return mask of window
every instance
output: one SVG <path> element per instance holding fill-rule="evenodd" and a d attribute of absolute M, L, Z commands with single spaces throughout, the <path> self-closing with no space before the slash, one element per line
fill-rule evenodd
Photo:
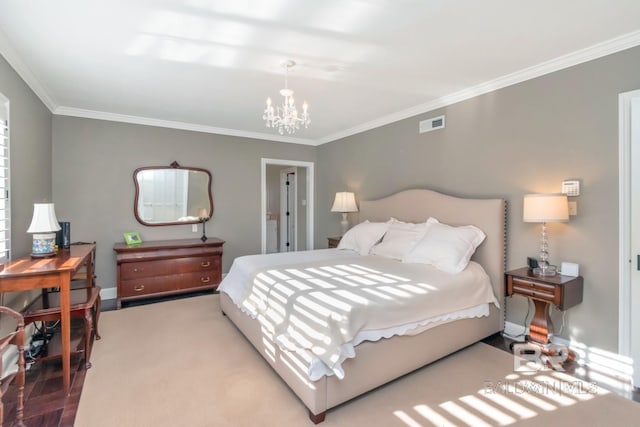
<path fill-rule="evenodd" d="M 10 231 L 11 227 L 10 220 L 10 201 L 9 197 L 10 183 L 10 173 L 9 168 L 10 164 L 9 157 L 9 101 L 0 93 L 0 262 L 3 262 L 11 258 L 10 245 Z"/>

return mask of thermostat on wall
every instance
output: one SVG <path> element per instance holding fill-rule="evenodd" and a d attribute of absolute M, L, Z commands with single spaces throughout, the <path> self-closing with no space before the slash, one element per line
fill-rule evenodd
<path fill-rule="evenodd" d="M 566 195 L 572 197 L 581 195 L 580 194 L 580 181 L 578 180 L 565 180 L 562 184 L 562 193 Z"/>

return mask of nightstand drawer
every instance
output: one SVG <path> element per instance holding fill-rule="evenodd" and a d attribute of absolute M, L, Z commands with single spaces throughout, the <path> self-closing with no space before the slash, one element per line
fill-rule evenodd
<path fill-rule="evenodd" d="M 560 302 L 560 293 L 558 287 L 552 284 L 548 284 L 518 277 L 510 277 L 509 290 L 514 294 L 518 294 L 554 303 L 559 306 Z"/>

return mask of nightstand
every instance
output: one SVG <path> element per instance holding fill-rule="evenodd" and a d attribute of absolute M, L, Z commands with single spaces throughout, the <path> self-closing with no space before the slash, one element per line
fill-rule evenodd
<path fill-rule="evenodd" d="M 338 245 L 341 239 L 341 235 L 340 237 L 329 237 L 328 240 L 328 248 L 337 248 Z"/>
<path fill-rule="evenodd" d="M 530 331 L 529 340 L 542 345 L 548 344 L 550 335 L 553 331 L 549 316 L 549 305 L 553 304 L 561 310 L 565 310 L 582 302 L 583 294 L 583 280 L 582 276 L 574 277 L 561 275 L 547 276 L 537 276 L 529 269 L 525 267 L 507 272 L 505 276 L 507 287 L 507 296 L 520 295 L 528 297 L 534 302 L 535 312 L 530 324 Z"/>

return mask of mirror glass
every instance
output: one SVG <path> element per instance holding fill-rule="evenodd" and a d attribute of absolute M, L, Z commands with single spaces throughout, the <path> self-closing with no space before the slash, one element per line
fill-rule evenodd
<path fill-rule="evenodd" d="M 134 206 L 134 213 L 137 220 L 142 224 L 152 226 L 199 223 L 201 214 L 205 211 L 209 219 L 213 213 L 213 204 L 211 192 L 211 174 L 206 169 L 182 167 L 145 167 L 137 169 L 134 173 L 134 179 L 136 190 Z"/>

